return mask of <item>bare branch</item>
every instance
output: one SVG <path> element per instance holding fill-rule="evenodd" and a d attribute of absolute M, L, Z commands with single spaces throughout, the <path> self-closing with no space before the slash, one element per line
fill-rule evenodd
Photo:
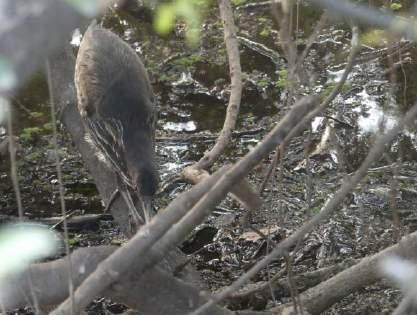
<path fill-rule="evenodd" d="M 72 281 L 71 282 L 72 277 L 71 275 L 73 271 L 72 268 L 70 257 L 69 241 L 67 220 L 66 217 L 66 209 L 64 187 L 63 178 L 59 154 L 58 155 L 58 150 L 56 113 L 56 107 L 53 87 L 52 82 L 52 77 L 51 68 L 48 60 L 46 63 L 46 69 L 48 85 L 50 102 L 51 113 L 52 133 L 52 143 L 54 147 L 55 151 L 55 163 L 57 174 L 59 186 L 59 193 L 61 210 L 61 214 L 63 218 L 63 223 L 65 250 L 65 254 L 67 255 L 68 269 L 68 280 L 69 290 L 71 301 L 73 301 L 73 295 L 74 287 Z M 73 302 L 72 304 L 72 310 L 73 308 Z"/>
<path fill-rule="evenodd" d="M 360 23 L 378 28 L 386 29 L 405 36 L 410 39 L 417 40 L 416 22 L 411 19 L 407 19 L 395 15 L 387 11 L 376 10 L 363 5 L 358 5 L 350 1 L 324 0 L 308 0 L 313 4 L 340 15 L 340 17 L 350 18 L 359 23 Z"/>
<path fill-rule="evenodd" d="M 297 129 L 303 129 L 303 123 L 305 124 L 310 121 L 321 112 L 331 104 L 334 99 L 340 92 L 342 88 L 345 83 L 348 76 L 352 69 L 354 62 L 354 60 L 360 48 L 359 41 L 359 30 L 357 26 L 352 26 L 352 37 L 351 42 L 352 44 L 350 53 L 343 73 L 341 78 L 332 91 L 318 107 L 313 111 L 308 114 L 299 125 L 299 128 L 294 128 L 289 135 L 287 140 L 283 143 L 285 147 L 291 138 L 300 133 L 300 130 Z"/>
<path fill-rule="evenodd" d="M 374 145 L 369 152 L 366 158 L 359 169 L 355 173 L 352 177 L 347 178 L 332 198 L 327 201 L 319 213 L 306 223 L 298 230 L 276 246 L 276 248 L 230 286 L 214 296 L 209 302 L 192 313 L 192 315 L 202 314 L 207 308 L 222 300 L 231 294 L 235 292 L 261 270 L 269 264 L 275 259 L 285 254 L 291 246 L 297 244 L 305 235 L 313 230 L 317 224 L 325 219 L 333 213 L 344 199 L 355 187 L 367 173 L 367 169 L 376 161 L 381 157 L 386 144 L 393 140 L 396 135 L 407 125 L 412 123 L 417 113 L 417 105 L 414 105 L 398 123 L 398 124 L 387 133 L 379 136 Z"/>
<path fill-rule="evenodd" d="M 131 240 L 103 262 L 99 267 L 77 290 L 74 295 L 75 308 L 76 313 L 84 307 L 105 288 L 117 280 L 131 265 L 138 257 L 138 255 L 146 253 L 146 259 L 143 255 L 141 263 L 142 271 L 158 262 L 188 235 L 196 225 L 200 224 L 211 211 L 225 196 L 232 186 L 238 182 L 274 148 L 285 138 L 291 129 L 305 114 L 318 99 L 312 97 L 306 97 L 286 115 L 274 130 L 252 151 L 228 171 L 221 169 L 215 174 L 191 189 L 191 191 L 174 200 L 166 210 L 159 213 L 150 223 L 143 227 L 139 231 Z M 68 300 L 51 314 L 69 314 L 70 306 L 70 301 Z M 176 224 L 174 223 L 192 207 L 191 211 Z M 221 175 L 221 179 L 216 185 L 217 175 Z M 136 277 L 140 276 L 140 271 L 136 269 Z M 161 240 L 150 248 L 157 239 Z M 164 233 L 170 227 L 169 231 Z M 202 199 L 198 201 L 202 195 Z"/>
<path fill-rule="evenodd" d="M 393 255 L 397 255 L 409 258 L 416 258 L 417 238 L 417 231 L 407 236 L 402 239 L 402 241 L 372 256 L 364 258 L 357 264 L 343 271 L 326 281 L 321 283 L 317 286 L 312 288 L 301 294 L 300 298 L 303 302 L 304 307 L 312 314 L 320 314 L 342 298 L 363 287 L 372 284 L 382 279 L 379 271 L 378 264 L 387 257 Z"/>
<path fill-rule="evenodd" d="M 263 281 L 251 284 L 232 295 L 225 300 L 228 304 L 237 305 L 241 305 L 242 303 L 246 303 L 254 296 L 261 297 L 266 300 L 271 297 L 271 287 L 275 296 L 286 297 L 290 295 L 290 289 L 287 278 L 283 278 L 283 273 L 280 272 L 268 281 Z M 346 260 L 341 263 L 326 267 L 321 268 L 317 270 L 296 275 L 294 278 L 297 283 L 297 289 L 303 291 L 317 285 L 349 267 L 358 262 L 355 260 Z"/>
<path fill-rule="evenodd" d="M 231 92 L 225 120 L 222 131 L 213 148 L 202 157 L 194 166 L 197 169 L 207 169 L 213 165 L 213 164 L 227 146 L 230 141 L 233 129 L 235 128 L 237 118 L 240 106 L 242 89 L 242 77 L 238 44 L 232 8 L 229 0 L 219 0 L 219 4 L 220 12 L 224 28 L 224 39 L 229 61 L 229 67 L 231 78 Z"/>
<path fill-rule="evenodd" d="M 230 191 L 230 196 L 237 201 L 247 209 L 253 211 L 260 208 L 262 204 L 262 202 L 258 194 L 254 191 L 252 187 L 247 180 L 244 179 L 232 187 Z M 185 177 L 195 185 L 196 184 L 210 176 L 208 172 L 204 170 L 197 170 L 192 166 L 184 169 L 183 172 L 184 177 Z"/>
<path fill-rule="evenodd" d="M 8 136 L 9 134 L 8 143 L 8 149 L 10 157 L 10 171 L 13 187 L 15 194 L 18 212 L 19 219 L 22 220 L 23 218 L 23 208 L 20 188 L 19 183 L 17 170 L 16 153 L 16 138 L 13 133 L 14 131 L 12 117 L 12 111 L 10 107 L 11 106 L 9 101 L 5 99 L 0 99 L 0 102 L 7 102 L 3 106 L 7 107 L 7 112 L 8 116 L 7 118 Z"/>
<path fill-rule="evenodd" d="M 297 71 L 299 71 L 311 48 L 318 36 L 320 31 L 322 30 L 328 21 L 328 15 L 325 13 L 323 13 L 319 20 L 316 24 L 311 34 L 308 38 L 306 42 L 304 50 L 302 52 L 298 58 L 297 61 L 296 67 Z"/>
<path fill-rule="evenodd" d="M 150 223 L 142 227 L 139 231 L 128 243 L 121 247 L 112 255 L 102 262 L 95 272 L 90 275 L 82 285 L 78 288 L 74 294 L 75 313 L 81 312 L 91 301 L 112 284 L 118 281 L 119 277 L 127 272 L 133 263 L 141 256 L 141 262 L 134 275 L 139 278 L 150 264 L 146 264 L 153 252 L 158 250 L 153 248 L 149 253 L 151 246 L 165 234 L 168 229 L 172 227 L 206 192 L 218 180 L 225 170 L 224 167 L 210 177 L 196 185 L 189 191 L 177 197 L 165 210 L 160 212 Z M 71 314 L 71 299 L 67 299 L 64 303 L 59 306 L 52 314 Z M 167 252 L 162 252 L 158 255 L 164 257 Z"/>
<path fill-rule="evenodd" d="M 176 315 L 181 315 L 185 314 L 197 306 L 202 304 L 207 300 L 199 289 L 176 278 L 160 268 L 156 267 L 144 274 L 139 280 L 136 276 L 136 267 L 141 260 L 139 257 L 130 267 L 127 273 L 119 278 L 117 282 L 102 293 L 106 297 L 140 311 L 145 314 L 163 315 L 167 314 Z M 29 269 L 19 275 L 0 277 L 1 284 L 5 286 L 0 293 L 0 304 L 9 309 L 24 307 L 31 304 L 31 298 L 24 293 L 29 291 L 31 285 L 39 306 L 57 305 L 68 296 L 68 268 L 67 257 L 64 258 L 50 262 L 32 265 Z M 78 249 L 71 254 L 71 261 L 74 267 L 74 272 L 71 279 L 75 286 L 80 285 L 85 278 L 95 270 L 100 262 L 114 252 L 118 248 L 113 246 L 101 246 L 97 247 L 83 248 Z M 232 315 L 230 311 L 219 307 L 215 307 L 210 310 L 210 314 L 221 315 Z"/>
<path fill-rule="evenodd" d="M 215 144 L 211 150 L 205 153 L 201 159 L 191 167 L 197 171 L 210 168 L 228 145 L 231 139 L 233 131 L 235 127 L 239 111 L 242 91 L 242 77 L 238 42 L 236 34 L 236 29 L 234 22 L 233 11 L 229 0 L 219 0 L 219 6 L 224 29 L 224 39 L 229 61 L 229 67 L 231 79 L 231 93 L 223 127 Z M 243 178 L 236 186 L 231 196 L 243 205 L 242 206 L 249 210 L 259 209 L 261 201 L 258 195 L 248 182 Z M 194 172 L 191 170 L 184 170 L 183 175 L 187 180 L 195 184 L 197 179 L 193 176 Z"/>

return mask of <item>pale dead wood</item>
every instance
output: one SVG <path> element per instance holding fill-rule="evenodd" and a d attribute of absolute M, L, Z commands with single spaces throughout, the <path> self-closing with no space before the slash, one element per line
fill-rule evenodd
<path fill-rule="evenodd" d="M 237 201 L 247 209 L 253 211 L 261 208 L 262 202 L 258 194 L 254 190 L 247 180 L 244 179 L 230 189 L 230 196 Z M 201 181 L 209 177 L 210 175 L 207 171 L 200 169 L 196 169 L 193 167 L 188 167 L 183 170 L 184 175 L 192 184 L 196 184 Z"/>
<path fill-rule="evenodd" d="M 287 279 L 282 278 L 282 273 L 279 273 L 268 281 L 263 281 L 248 285 L 236 293 L 225 299 L 225 302 L 230 305 L 245 305 L 249 303 L 254 296 L 257 299 L 262 298 L 266 300 L 271 297 L 271 288 L 273 291 L 274 295 L 281 298 L 290 296 L 290 288 Z M 321 268 L 313 271 L 300 274 L 294 276 L 294 280 L 297 284 L 297 290 L 304 291 L 315 286 L 344 270 L 348 267 L 353 265 L 358 260 L 349 260 L 341 263 L 326 267 Z"/>
<path fill-rule="evenodd" d="M 207 142 L 212 141 L 214 142 L 219 136 L 214 133 L 206 134 L 202 133 L 202 134 L 189 135 L 189 136 L 185 135 L 175 136 L 156 136 L 155 140 L 158 142 L 183 142 L 202 141 Z M 242 136 L 249 135 L 255 135 L 261 133 L 265 131 L 264 127 L 257 128 L 246 130 L 233 131 L 232 137 L 238 138 Z"/>
<path fill-rule="evenodd" d="M 67 224 L 69 230 L 79 230 L 87 228 L 87 229 L 92 226 L 98 225 L 100 220 L 113 220 L 110 214 L 103 213 L 99 214 L 92 214 L 76 215 L 77 209 L 66 214 L 65 217 Z M 49 225 L 51 225 L 50 229 L 56 229 L 62 226 L 64 219 L 61 215 L 60 217 L 55 217 L 43 218 L 39 219 L 39 222 Z"/>
<path fill-rule="evenodd" d="M 229 0 L 219 0 L 218 2 L 223 26 L 224 28 L 224 40 L 229 62 L 229 69 L 231 77 L 231 92 L 227 109 L 225 121 L 221 132 L 214 146 L 210 151 L 205 153 L 203 157 L 193 166 L 197 169 L 207 169 L 212 166 L 217 159 L 223 152 L 229 143 L 231 138 L 232 132 L 234 130 L 240 106 L 242 90 L 242 77 L 238 41 L 236 35 L 236 28 L 234 21 L 233 11 Z"/>
<path fill-rule="evenodd" d="M 20 188 L 17 169 L 17 161 L 16 157 L 17 147 L 16 141 L 17 137 L 14 134 L 14 130 L 12 116 L 12 112 L 10 108 L 7 111 L 7 131 L 9 136 L 7 141 L 8 147 L 8 151 L 10 158 L 10 175 L 12 180 L 12 184 L 16 199 L 19 220 L 23 220 L 23 207 Z M 7 99 L 6 104 L 6 108 L 11 106 L 9 101 Z"/>
<path fill-rule="evenodd" d="M 306 310 L 312 314 L 320 314 L 338 301 L 361 288 L 374 283 L 382 278 L 379 267 L 382 260 L 389 256 L 394 255 L 415 259 L 417 256 L 417 231 L 403 238 L 403 240 L 397 244 L 383 250 L 372 256 L 364 258 L 357 264 L 339 273 L 333 277 L 302 293 L 300 297 Z M 275 309 L 270 310 L 274 311 Z"/>
<path fill-rule="evenodd" d="M 222 22 L 224 29 L 224 40 L 228 56 L 231 81 L 231 92 L 225 118 L 224 124 L 219 136 L 215 144 L 211 150 L 205 153 L 201 159 L 191 167 L 198 171 L 210 168 L 222 153 L 230 142 L 232 133 L 235 128 L 240 106 L 242 90 L 242 74 L 241 70 L 239 48 L 236 33 L 236 28 L 234 21 L 233 11 L 229 0 L 218 0 Z M 230 196 L 237 201 L 245 208 L 249 210 L 257 210 L 261 205 L 261 200 L 259 196 L 246 179 L 242 179 L 234 188 Z M 183 177 L 190 182 L 195 184 L 199 178 L 192 175 L 195 173 L 190 170 L 184 170 Z"/>

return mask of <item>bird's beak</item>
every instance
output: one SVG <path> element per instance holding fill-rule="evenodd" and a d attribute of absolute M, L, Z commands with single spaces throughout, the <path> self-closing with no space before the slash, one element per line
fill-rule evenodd
<path fill-rule="evenodd" d="M 154 215 L 153 202 L 152 203 L 153 199 L 151 196 L 142 196 L 144 216 L 145 216 L 145 222 L 148 223 Z"/>

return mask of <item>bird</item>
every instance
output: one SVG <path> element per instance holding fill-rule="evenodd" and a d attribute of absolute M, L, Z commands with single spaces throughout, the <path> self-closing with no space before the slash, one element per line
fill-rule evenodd
<path fill-rule="evenodd" d="M 131 213 L 136 225 L 148 223 L 153 214 L 152 205 L 152 199 L 158 188 L 159 178 L 156 159 L 155 146 L 155 128 L 157 117 L 155 99 L 147 72 L 141 60 L 134 50 L 114 33 L 100 26 L 96 22 L 92 22 L 84 34 L 77 54 L 74 78 L 78 103 L 78 108 L 86 133 L 86 139 L 95 149 L 97 155 L 107 168 L 113 171 L 117 175 L 118 187 L 114 190 L 121 193 Z M 137 198 L 142 201 L 142 209 L 136 209 L 134 201 Z M 108 203 L 113 202 L 111 197 Z"/>

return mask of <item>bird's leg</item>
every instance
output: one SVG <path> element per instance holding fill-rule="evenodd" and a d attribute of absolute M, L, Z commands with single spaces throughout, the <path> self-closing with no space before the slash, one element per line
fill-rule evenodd
<path fill-rule="evenodd" d="M 144 223 L 143 219 L 140 216 L 135 206 L 130 194 L 127 189 L 122 189 L 116 188 L 111 195 L 104 210 L 104 212 L 110 211 L 109 210 L 114 202 L 118 196 L 120 194 L 124 200 L 128 208 L 129 212 L 129 223 L 131 226 L 131 230 L 135 232 L 137 231 L 138 227 Z M 148 222 L 146 218 L 145 216 L 145 222 Z"/>
<path fill-rule="evenodd" d="M 152 205 L 153 197 L 151 196 L 142 194 L 141 191 L 140 187 L 137 186 L 133 188 L 133 191 L 141 208 L 141 214 L 142 214 L 146 224 L 150 222 L 154 214 Z"/>
<path fill-rule="evenodd" d="M 105 213 L 109 211 L 113 203 L 116 199 L 116 198 L 120 193 L 120 191 L 117 187 L 113 192 L 108 201 L 103 212 Z"/>
<path fill-rule="evenodd" d="M 152 197 L 148 196 L 142 196 L 142 195 L 138 193 L 137 196 L 139 201 L 141 205 L 144 216 L 145 222 L 148 223 L 149 223 L 153 216 L 152 201 Z"/>
<path fill-rule="evenodd" d="M 124 199 L 129 211 L 129 215 L 130 219 L 132 219 L 131 223 L 133 223 L 134 227 L 134 231 L 138 231 L 139 226 L 145 224 L 144 220 L 141 217 L 138 212 L 135 206 L 131 196 L 128 190 L 127 189 L 123 189 L 120 191 L 123 198 Z"/>

